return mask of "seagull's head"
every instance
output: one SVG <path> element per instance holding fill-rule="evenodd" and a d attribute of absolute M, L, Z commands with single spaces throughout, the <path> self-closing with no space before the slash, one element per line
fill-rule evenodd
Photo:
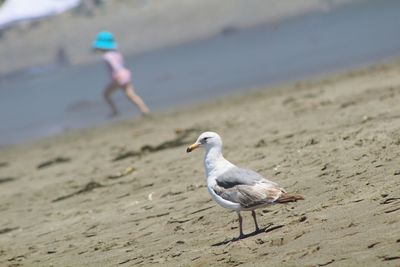
<path fill-rule="evenodd" d="M 205 148 L 207 150 L 213 147 L 222 147 L 222 140 L 220 136 L 217 133 L 213 132 L 203 132 L 198 138 L 196 142 L 191 145 L 187 148 L 187 152 L 190 152 L 197 148 L 201 146 Z"/>

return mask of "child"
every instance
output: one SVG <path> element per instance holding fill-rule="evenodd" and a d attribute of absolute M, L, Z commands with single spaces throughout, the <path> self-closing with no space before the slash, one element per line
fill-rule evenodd
<path fill-rule="evenodd" d="M 106 101 L 110 106 L 112 110 L 112 116 L 118 115 L 118 111 L 114 103 L 111 98 L 111 94 L 119 88 L 123 89 L 126 95 L 131 102 L 137 106 L 143 116 L 150 112 L 148 108 L 141 98 L 141 97 L 136 94 L 131 80 L 131 74 L 129 70 L 124 67 L 123 57 L 117 50 L 117 44 L 113 36 L 110 32 L 99 32 L 91 47 L 97 51 L 101 51 L 109 72 L 110 76 L 110 82 L 106 87 L 104 91 L 104 97 Z"/>

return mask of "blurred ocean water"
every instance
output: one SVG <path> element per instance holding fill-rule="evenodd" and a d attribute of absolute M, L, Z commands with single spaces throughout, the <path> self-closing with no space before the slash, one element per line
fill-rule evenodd
<path fill-rule="evenodd" d="M 228 29 L 209 39 L 181 45 L 126 58 L 127 65 L 132 71 L 136 89 L 154 111 L 158 111 L 208 100 L 234 92 L 243 91 L 253 87 L 273 84 L 307 78 L 317 75 L 361 66 L 400 56 L 400 0 L 368 0 L 362 1 L 327 12 L 311 13 L 271 25 L 263 25 L 250 29 L 243 30 L 234 28 Z M 99 58 L 98 64 L 83 65 L 52 70 L 35 75 L 22 75 L 9 81 L 0 83 L 0 145 L 10 144 L 59 133 L 67 129 L 87 127 L 106 122 L 109 111 L 102 98 L 102 90 L 107 81 L 105 67 Z M 114 97 L 125 118 L 139 114 L 120 91 Z"/>

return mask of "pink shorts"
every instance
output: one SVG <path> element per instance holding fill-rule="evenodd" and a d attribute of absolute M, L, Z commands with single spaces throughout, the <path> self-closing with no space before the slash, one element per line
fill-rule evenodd
<path fill-rule="evenodd" d="M 124 86 L 131 82 L 131 73 L 129 70 L 125 69 L 121 69 L 116 73 L 112 75 L 112 80 L 120 86 Z"/>

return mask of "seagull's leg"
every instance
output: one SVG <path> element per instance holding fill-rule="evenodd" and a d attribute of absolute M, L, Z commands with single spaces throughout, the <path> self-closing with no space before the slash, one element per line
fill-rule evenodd
<path fill-rule="evenodd" d="M 252 216 L 255 224 L 256 232 L 257 232 L 261 229 L 259 229 L 256 217 L 256 214 L 254 210 L 252 210 Z"/>
<path fill-rule="evenodd" d="M 242 216 L 241 216 L 239 211 L 237 211 L 239 222 L 239 228 L 240 232 L 239 239 L 243 238 L 244 236 L 242 226 Z"/>

